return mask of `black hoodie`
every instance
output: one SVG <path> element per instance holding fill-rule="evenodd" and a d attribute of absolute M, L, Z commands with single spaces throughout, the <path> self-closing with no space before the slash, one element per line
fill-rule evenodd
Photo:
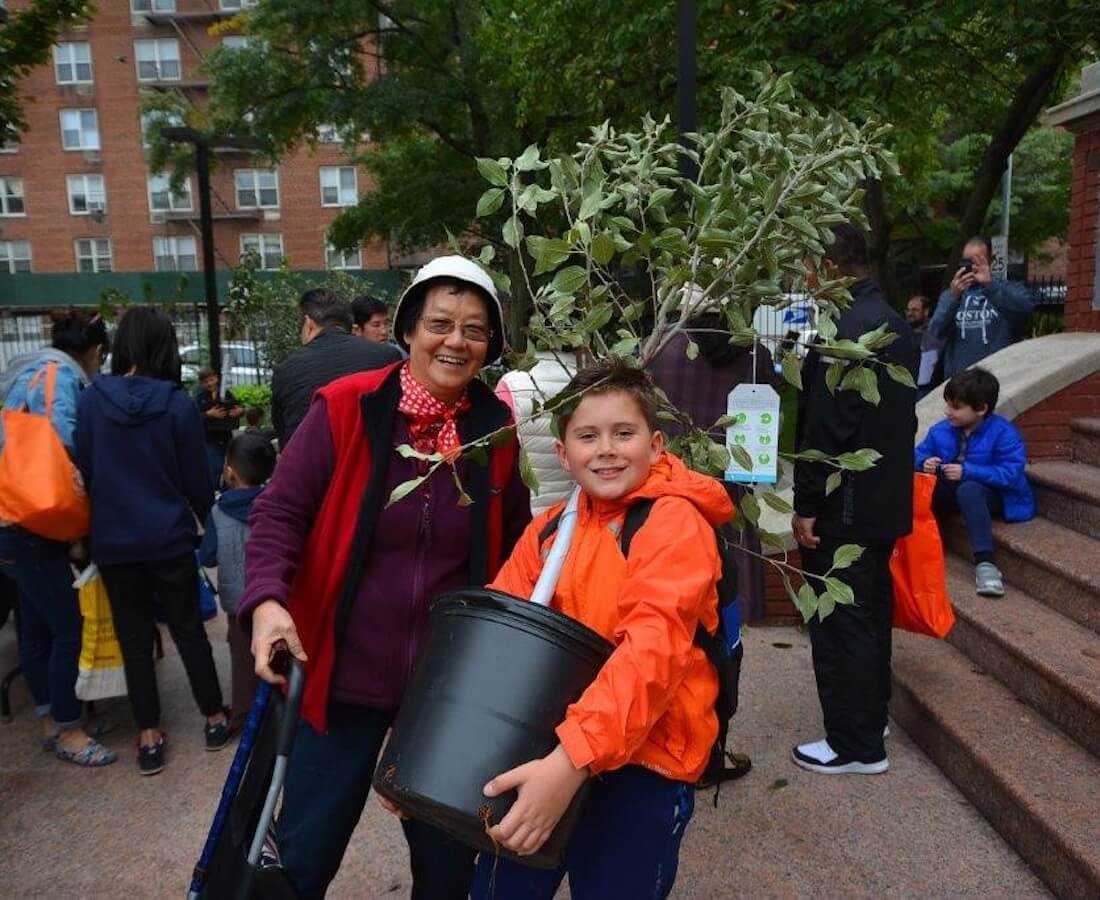
<path fill-rule="evenodd" d="M 193 550 L 196 533 L 196 517 L 204 521 L 213 502 L 214 489 L 208 470 L 202 421 L 196 405 L 184 391 L 170 382 L 139 376 L 101 376 L 82 394 L 78 409 L 76 432 L 76 461 L 84 477 L 92 507 L 91 538 L 93 560 L 102 565 L 170 559 Z"/>

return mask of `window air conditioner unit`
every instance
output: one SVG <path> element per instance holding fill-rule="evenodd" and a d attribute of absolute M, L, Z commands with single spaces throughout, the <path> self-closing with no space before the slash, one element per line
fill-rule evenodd
<path fill-rule="evenodd" d="M 101 213 L 105 211 L 105 202 L 98 200 L 87 200 L 87 211 L 90 213 Z"/>
<path fill-rule="evenodd" d="M 166 214 L 162 211 L 155 211 L 151 213 L 150 220 L 152 224 L 162 224 L 166 222 Z"/>
<path fill-rule="evenodd" d="M 86 162 L 93 163 L 102 163 L 102 157 L 100 151 L 96 150 L 87 150 L 83 152 L 83 157 Z"/>
<path fill-rule="evenodd" d="M 76 85 L 75 93 L 79 96 L 84 97 L 91 97 L 94 93 L 94 88 L 93 84 L 85 83 L 81 83 Z"/>

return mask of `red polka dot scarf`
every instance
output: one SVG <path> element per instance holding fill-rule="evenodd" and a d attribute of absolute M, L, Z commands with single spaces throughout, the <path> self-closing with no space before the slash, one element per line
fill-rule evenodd
<path fill-rule="evenodd" d="M 446 455 L 458 449 L 461 444 L 457 429 L 456 417 L 469 409 L 471 405 L 465 389 L 456 403 L 448 404 L 436 398 L 411 375 L 410 364 L 406 362 L 400 372 L 401 397 L 398 408 L 407 420 L 413 446 L 420 453 L 440 453 Z"/>

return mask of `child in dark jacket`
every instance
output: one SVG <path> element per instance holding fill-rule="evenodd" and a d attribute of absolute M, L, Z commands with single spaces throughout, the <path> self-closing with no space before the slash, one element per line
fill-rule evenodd
<path fill-rule="evenodd" d="M 958 510 L 962 513 L 973 553 L 977 594 L 999 598 L 1004 595 L 1003 578 L 995 563 L 993 551 L 992 519 L 996 514 L 1008 522 L 1024 522 L 1035 515 L 1034 498 L 1025 473 L 1027 458 L 1026 448 L 1020 433 L 1010 422 L 994 413 L 999 393 L 999 381 L 989 372 L 980 368 L 971 368 L 953 377 L 945 386 L 945 420 L 934 425 L 914 452 L 916 470 L 939 476 L 933 503 L 938 516 Z"/>
<path fill-rule="evenodd" d="M 228 445 L 223 478 L 229 489 L 222 494 L 207 519 L 199 556 L 200 565 L 218 568 L 218 591 L 221 605 L 228 618 L 227 640 L 231 655 L 232 704 L 230 710 L 230 731 L 236 731 L 244 724 L 258 683 L 249 637 L 238 621 L 237 610 L 245 585 L 244 549 L 249 533 L 248 520 L 253 502 L 271 476 L 277 458 L 270 441 L 258 433 L 242 432 L 234 436 Z"/>

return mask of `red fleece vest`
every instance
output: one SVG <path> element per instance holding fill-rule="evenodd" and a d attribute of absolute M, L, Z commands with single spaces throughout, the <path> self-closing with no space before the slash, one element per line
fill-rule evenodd
<path fill-rule="evenodd" d="M 331 482 L 309 535 L 287 603 L 307 657 L 307 675 L 301 716 L 319 732 L 327 732 L 327 707 L 336 652 L 335 623 L 357 523 L 371 473 L 371 454 L 365 433 L 361 407 L 362 397 L 375 393 L 400 362 L 388 367 L 342 378 L 316 393 L 325 400 L 334 450 L 334 466 Z M 488 578 L 493 578 L 502 564 L 503 524 L 503 491 L 517 459 L 515 440 L 490 451 L 490 493 L 488 517 Z"/>

